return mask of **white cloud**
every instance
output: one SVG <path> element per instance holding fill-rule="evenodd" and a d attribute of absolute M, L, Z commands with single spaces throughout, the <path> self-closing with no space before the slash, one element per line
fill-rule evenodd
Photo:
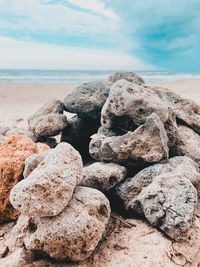
<path fill-rule="evenodd" d="M 93 11 L 102 15 L 109 18 L 114 19 L 119 19 L 118 15 L 111 9 L 107 7 L 106 6 L 104 2 L 100 0 L 68 0 L 68 2 L 69 2 L 82 8 L 84 8 Z"/>
<path fill-rule="evenodd" d="M 10 38 L 0 37 L 0 68 L 33 68 L 66 69 L 121 69 L 144 70 L 148 70 L 153 68 L 152 66 L 148 65 L 141 61 L 137 58 L 117 51 L 113 51 L 98 49 L 75 48 L 71 47 L 62 46 L 45 44 L 33 42 L 19 41 Z"/>

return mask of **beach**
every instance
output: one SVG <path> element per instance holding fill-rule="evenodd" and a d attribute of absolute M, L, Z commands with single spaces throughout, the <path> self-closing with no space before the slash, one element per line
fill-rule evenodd
<path fill-rule="evenodd" d="M 0 124 L 2 125 L 26 127 L 26 121 L 27 117 L 33 113 L 42 105 L 47 101 L 54 98 L 62 100 L 71 92 L 72 92 L 74 88 L 78 86 L 78 84 L 60 84 L 54 83 L 50 84 L 42 83 L 0 83 L 0 115 L 1 113 Z M 200 105 L 200 80 L 181 80 L 177 81 L 172 81 L 156 83 L 149 85 L 157 86 L 161 86 L 172 90 L 183 97 L 188 98 L 195 101 Z"/>

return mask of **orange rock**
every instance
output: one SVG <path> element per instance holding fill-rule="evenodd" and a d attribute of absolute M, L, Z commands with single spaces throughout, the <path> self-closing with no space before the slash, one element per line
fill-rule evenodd
<path fill-rule="evenodd" d="M 11 206 L 9 199 L 10 191 L 14 186 L 22 177 L 24 167 L 24 163 L 27 158 L 34 153 L 38 153 L 38 147 L 31 139 L 24 135 L 15 135 L 7 138 L 0 146 L 0 223 L 1 223 L 17 218 L 20 213 Z"/>

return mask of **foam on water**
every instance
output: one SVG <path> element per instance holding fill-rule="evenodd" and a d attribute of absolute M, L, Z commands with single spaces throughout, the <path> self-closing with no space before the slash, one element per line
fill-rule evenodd
<path fill-rule="evenodd" d="M 99 80 L 103 80 L 107 78 L 111 73 L 116 72 L 111 70 L 106 71 L 92 70 L 25 70 L 9 69 L 11 70 L 4 69 L 0 69 L 0 83 L 60 83 L 80 83 Z M 152 83 L 157 82 L 179 80 L 189 80 L 200 79 L 200 73 L 187 73 L 159 71 L 139 71 L 129 70 L 135 72 L 139 75 L 144 78 L 147 83 Z"/>

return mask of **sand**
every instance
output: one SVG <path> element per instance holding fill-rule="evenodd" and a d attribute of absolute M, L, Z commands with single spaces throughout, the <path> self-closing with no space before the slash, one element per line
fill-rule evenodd
<path fill-rule="evenodd" d="M 89 260 L 80 264 L 71 266 L 88 267 L 159 267 L 192 266 L 197 267 L 200 260 L 200 230 L 199 228 L 200 222 L 198 218 L 197 222 L 198 226 L 194 227 L 190 240 L 186 243 L 179 244 L 170 240 L 160 232 L 150 226 L 145 222 L 133 219 L 125 220 L 121 218 L 124 222 L 119 220 L 119 217 L 113 216 L 111 224 L 110 233 L 105 240 L 101 243 L 96 252 Z M 62 84 L 0 84 L 0 124 L 11 126 L 26 126 L 26 118 L 49 99 L 54 98 L 62 99 L 78 85 Z M 200 81 L 175 81 L 166 83 L 156 84 L 158 86 L 163 86 L 170 89 L 184 97 L 194 100 L 200 104 Z M 47 266 L 43 261 L 40 266 Z M 68 266 L 64 264 L 58 266 Z"/>

